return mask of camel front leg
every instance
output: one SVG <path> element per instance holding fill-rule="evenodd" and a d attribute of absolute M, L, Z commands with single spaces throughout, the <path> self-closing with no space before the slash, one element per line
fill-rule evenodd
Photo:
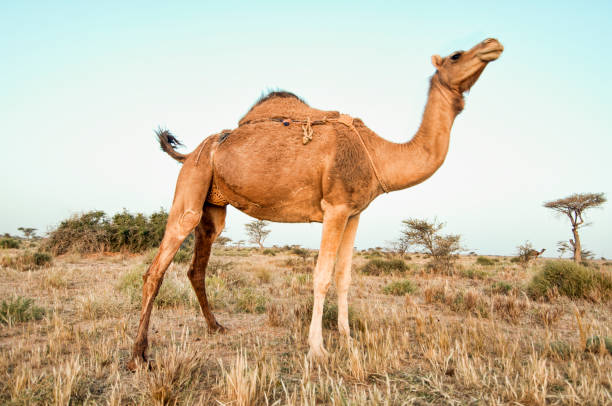
<path fill-rule="evenodd" d="M 313 277 L 314 298 L 311 324 L 309 331 L 309 357 L 314 358 L 321 358 L 327 356 L 327 351 L 324 349 L 322 337 L 322 316 L 325 297 L 331 282 L 331 277 L 338 251 L 346 226 L 348 218 L 348 211 L 346 207 L 328 207 L 324 211 L 322 238 L 319 254 Z"/>
<path fill-rule="evenodd" d="M 351 271 L 353 252 L 353 246 L 359 221 L 359 215 L 355 215 L 348 220 L 339 250 L 335 273 L 335 278 L 338 301 L 338 328 L 340 333 L 350 340 L 350 330 L 348 318 L 348 292 L 351 279 Z"/>

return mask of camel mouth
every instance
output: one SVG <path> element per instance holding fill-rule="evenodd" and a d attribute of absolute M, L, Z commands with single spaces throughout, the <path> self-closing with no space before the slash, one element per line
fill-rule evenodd
<path fill-rule="evenodd" d="M 478 53 L 477 55 L 482 61 L 487 62 L 493 61 L 499 58 L 504 49 L 502 45 L 498 44 L 495 48 L 489 49 L 484 50 Z"/>

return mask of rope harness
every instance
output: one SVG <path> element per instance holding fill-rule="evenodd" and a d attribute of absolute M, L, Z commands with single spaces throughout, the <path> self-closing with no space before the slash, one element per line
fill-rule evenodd
<path fill-rule="evenodd" d="M 345 114 L 340 114 L 338 118 L 324 118 L 320 120 L 311 121 L 310 116 L 306 120 L 302 120 L 278 118 L 267 118 L 252 120 L 242 123 L 241 126 L 245 125 L 271 121 L 282 123 L 285 126 L 289 126 L 291 123 L 300 124 L 303 132 L 303 136 L 302 141 L 304 145 L 308 144 L 313 138 L 313 126 L 337 122 L 349 128 L 355 133 L 367 155 L 370 165 L 381 187 L 385 193 L 389 193 L 389 188 L 383 179 L 364 140 L 362 136 L 353 124 L 354 119 L 350 116 Z"/>

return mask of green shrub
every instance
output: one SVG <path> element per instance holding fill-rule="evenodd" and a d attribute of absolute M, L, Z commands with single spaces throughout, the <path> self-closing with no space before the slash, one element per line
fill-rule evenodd
<path fill-rule="evenodd" d="M 601 347 L 600 336 L 594 336 L 589 338 L 586 342 L 586 346 L 585 350 L 589 352 L 598 353 Z M 606 350 L 612 355 L 612 337 L 604 337 L 603 344 Z"/>
<path fill-rule="evenodd" d="M 512 257 L 510 260 L 511 263 L 519 263 L 521 262 L 521 258 L 519 257 Z"/>
<path fill-rule="evenodd" d="M 338 310 L 337 301 L 333 300 L 330 297 L 330 300 L 326 300 L 324 306 L 322 320 L 322 324 L 323 328 L 331 330 L 337 330 Z M 350 305 L 348 311 L 349 327 L 354 330 L 363 331 L 365 326 L 360 314 L 354 310 Z M 309 315 L 309 322 L 312 314 L 312 306 L 311 304 Z"/>
<path fill-rule="evenodd" d="M 105 251 L 119 252 L 123 251 L 134 252 L 142 252 L 148 249 L 158 247 L 163 237 L 168 216 L 169 215 L 162 209 L 148 216 L 141 213 L 132 214 L 125 210 L 109 218 L 104 211 L 92 211 L 71 217 L 61 222 L 57 228 L 51 232 L 45 244 L 47 248 L 56 255 L 60 255 L 69 252 L 87 253 Z M 193 243 L 193 237 L 189 236 L 183 247 Z"/>
<path fill-rule="evenodd" d="M 410 268 L 403 260 L 399 259 L 371 259 L 364 265 L 360 269 L 361 272 L 367 275 L 377 276 L 384 274 L 390 274 L 395 272 L 404 273 Z"/>
<path fill-rule="evenodd" d="M 17 239 L 9 237 L 2 237 L 4 238 L 0 238 L 0 248 L 7 249 L 15 249 L 20 247 L 20 241 Z"/>
<path fill-rule="evenodd" d="M 555 288 L 561 294 L 571 298 L 581 298 L 595 300 L 603 299 L 605 301 L 609 300 L 612 295 L 612 278 L 609 274 L 579 265 L 571 261 L 551 261 L 546 263 L 542 269 L 532 278 L 527 288 L 529 295 L 534 298 L 544 297 Z"/>
<path fill-rule="evenodd" d="M 206 271 L 206 275 L 216 275 L 222 272 L 227 272 L 233 267 L 234 263 L 232 262 L 224 262 L 220 260 L 211 258 L 208 263 Z"/>
<path fill-rule="evenodd" d="M 310 256 L 310 251 L 306 249 L 299 247 L 294 247 L 291 249 L 291 253 L 298 256 L 299 257 L 305 262 Z"/>
<path fill-rule="evenodd" d="M 85 253 L 102 251 L 108 248 L 110 241 L 110 237 L 108 229 L 109 220 L 103 211 L 92 211 L 79 215 L 75 215 L 61 222 L 59 226 L 49 234 L 45 244 L 53 254 L 60 255 L 69 252 L 74 252 Z"/>
<path fill-rule="evenodd" d="M 238 292 L 236 299 L 236 310 L 240 312 L 249 313 L 264 313 L 266 309 L 267 298 L 264 296 L 257 293 L 256 291 L 249 287 L 246 287 Z"/>
<path fill-rule="evenodd" d="M 0 304 L 0 323 L 11 326 L 17 322 L 23 322 L 42 319 L 45 313 L 44 309 L 35 305 L 33 299 L 25 298 L 20 296 L 16 296 L 8 300 L 3 300 Z"/>
<path fill-rule="evenodd" d="M 194 304 L 195 301 L 191 294 L 190 288 L 182 285 L 176 284 L 178 283 L 167 276 L 162 283 L 155 300 L 155 305 L 159 307 L 174 307 L 180 305 Z M 121 277 L 116 287 L 127 295 L 134 304 L 140 303 L 142 298 L 142 293 L 144 266 L 138 266 L 133 268 Z"/>
<path fill-rule="evenodd" d="M 22 271 L 28 271 L 50 266 L 52 262 L 52 257 L 50 254 L 43 252 L 36 252 L 26 251 L 14 257 L 5 256 L 0 261 L 0 266 L 12 268 Z"/>
<path fill-rule="evenodd" d="M 489 258 L 483 256 L 479 256 L 478 258 L 477 256 L 476 263 L 479 265 L 486 266 L 490 266 L 495 264 L 495 261 Z"/>
<path fill-rule="evenodd" d="M 569 359 L 573 351 L 572 347 L 564 341 L 558 340 L 550 342 L 549 347 L 550 351 L 558 357 L 562 359 Z"/>
<path fill-rule="evenodd" d="M 263 255 L 274 256 L 276 255 L 276 251 L 273 249 L 267 248 L 262 251 Z"/>
<path fill-rule="evenodd" d="M 413 285 L 411 281 L 407 280 L 402 280 L 404 281 L 399 281 L 393 282 L 389 284 L 383 288 L 383 293 L 397 296 L 401 296 L 412 293 L 416 290 L 416 286 Z"/>
<path fill-rule="evenodd" d="M 488 273 L 482 270 L 478 269 L 466 269 L 468 270 L 463 270 L 461 271 L 461 275 L 466 278 L 473 279 L 485 279 L 488 275 Z"/>
<path fill-rule="evenodd" d="M 492 293 L 499 294 L 507 295 L 512 289 L 512 285 L 508 283 L 501 281 L 497 282 L 495 282 L 491 287 Z"/>
<path fill-rule="evenodd" d="M 178 263 L 185 263 L 189 262 L 192 258 L 193 254 L 191 250 L 180 248 L 177 252 L 174 257 L 173 262 Z"/>

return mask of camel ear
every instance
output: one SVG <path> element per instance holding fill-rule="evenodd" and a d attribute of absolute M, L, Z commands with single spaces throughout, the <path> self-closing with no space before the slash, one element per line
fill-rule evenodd
<path fill-rule="evenodd" d="M 438 69 L 441 67 L 443 59 L 442 58 L 440 55 L 433 55 L 431 58 L 432 63 L 435 68 Z"/>

